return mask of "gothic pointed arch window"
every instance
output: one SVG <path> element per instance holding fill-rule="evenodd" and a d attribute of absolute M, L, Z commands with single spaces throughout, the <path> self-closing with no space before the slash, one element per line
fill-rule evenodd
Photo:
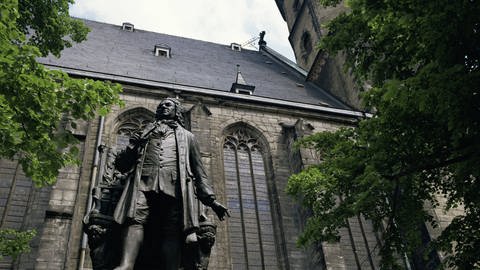
<path fill-rule="evenodd" d="M 115 120 L 112 133 L 106 148 L 102 148 L 99 167 L 99 177 L 96 182 L 94 202 L 95 207 L 102 215 L 113 216 L 115 208 L 124 188 L 124 183 L 115 175 L 114 162 L 117 153 L 123 151 L 129 143 L 129 140 L 133 133 L 145 126 L 147 124 L 154 120 L 154 113 L 144 108 L 139 107 L 131 109 L 120 114 Z"/>
<path fill-rule="evenodd" d="M 121 114 L 117 120 L 116 135 L 116 139 L 115 144 L 117 149 L 122 149 L 126 147 L 129 143 L 129 139 L 133 134 L 137 130 L 141 129 L 147 124 L 154 121 L 155 117 L 154 113 L 144 108 L 135 108 Z"/>
<path fill-rule="evenodd" d="M 224 141 L 223 156 L 226 188 L 227 204 L 233 216 L 228 219 L 230 246 L 233 269 L 278 269 L 278 264 L 275 239 L 269 189 L 267 181 L 266 165 L 267 147 L 259 132 L 247 125 L 241 124 L 228 129 Z"/>

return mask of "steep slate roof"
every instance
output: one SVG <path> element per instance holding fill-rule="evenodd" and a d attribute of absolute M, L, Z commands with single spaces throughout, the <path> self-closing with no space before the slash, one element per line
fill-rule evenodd
<path fill-rule="evenodd" d="M 237 65 L 240 65 L 240 70 L 247 83 L 255 86 L 254 96 L 318 105 L 327 105 L 334 108 L 349 109 L 348 107 L 314 84 L 305 82 L 305 76 L 287 65 L 275 60 L 270 53 L 263 51 L 243 50 L 239 52 L 231 50 L 230 46 L 136 29 L 132 32 L 122 30 L 121 26 L 85 20 L 85 24 L 91 29 L 86 41 L 82 42 L 64 50 L 60 59 L 52 56 L 38 60 L 44 64 L 64 68 L 162 82 L 205 88 L 228 92 L 236 77 Z M 171 58 L 156 57 L 153 52 L 155 44 L 165 44 L 171 47 Z"/>

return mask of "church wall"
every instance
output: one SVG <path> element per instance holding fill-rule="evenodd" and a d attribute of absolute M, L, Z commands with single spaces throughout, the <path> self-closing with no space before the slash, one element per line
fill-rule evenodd
<path fill-rule="evenodd" d="M 180 93 L 179 97 L 189 112 L 191 121 L 191 129 L 199 141 L 202 157 L 220 202 L 226 202 L 223 162 L 223 148 L 224 132 L 227 127 L 236 123 L 245 123 L 259 131 L 266 141 L 268 150 L 266 161 L 270 163 L 266 172 L 268 176 L 274 235 L 279 246 L 276 250 L 280 269 L 323 269 L 323 257 L 311 251 L 306 251 L 296 246 L 296 241 L 304 222 L 304 218 L 292 198 L 284 193 L 288 177 L 293 171 L 291 162 L 288 158 L 290 149 L 285 139 L 284 125 L 294 125 L 300 118 L 312 132 L 331 130 L 348 124 L 351 119 L 313 113 L 290 108 L 280 108 L 262 104 L 255 104 Z M 82 220 L 86 212 L 92 176 L 94 155 L 100 118 L 96 118 L 87 124 L 81 138 L 81 165 L 63 169 L 55 186 L 40 190 L 35 190 L 35 195 L 31 201 L 32 206 L 28 211 L 32 217 L 25 228 L 37 228 L 38 234 L 33 243 L 32 253 L 21 256 L 14 264 L 14 269 L 79 269 L 82 256 Z M 113 108 L 112 112 L 106 116 L 102 140 L 104 144 L 113 145 L 116 137 L 114 133 L 119 115 L 131 109 L 142 107 L 154 112 L 161 97 L 172 96 L 170 91 L 159 89 L 149 89 L 133 86 L 125 86 L 125 92 L 122 96 L 126 103 L 124 108 Z M 209 270 L 232 269 L 231 250 L 228 237 L 229 229 L 226 222 L 216 221 L 218 228 L 217 239 L 213 249 Z M 85 258 L 84 269 L 89 269 L 91 265 L 87 248 L 84 254 Z M 305 153 L 303 163 L 314 162 L 313 157 L 308 162 Z M 9 168 L 7 179 L 15 173 Z M 10 168 L 13 164 L 6 164 Z"/>
<path fill-rule="evenodd" d="M 305 0 L 287 0 L 283 1 L 283 9 L 285 12 L 285 20 L 286 20 L 289 31 L 292 31 L 293 25 L 295 21 L 299 11 L 300 10 L 302 5 Z"/>
<path fill-rule="evenodd" d="M 285 19 L 290 33 L 289 36 L 289 41 L 294 52 L 297 64 L 299 66 L 305 70 L 309 70 L 313 63 L 318 52 L 316 48 L 317 43 L 320 37 L 320 30 L 314 19 L 316 12 L 309 0 L 288 0 L 283 3 L 285 14 Z"/>
<path fill-rule="evenodd" d="M 35 259 L 34 269 L 74 269 L 75 265 L 69 265 L 72 254 L 78 253 L 78 246 L 71 245 L 73 239 L 81 238 L 81 228 L 78 215 L 74 215 L 80 205 L 82 196 L 79 191 L 83 182 L 81 180 L 84 173 L 83 166 L 70 166 L 61 170 L 56 183 L 50 188 L 52 189 L 47 208 L 44 213 L 44 218 L 41 229 L 38 232 L 39 242 L 38 255 Z M 79 145 L 80 151 L 80 161 L 89 153 L 85 151 L 85 146 L 89 147 L 84 138 L 80 138 L 81 140 Z M 20 267 L 17 269 L 26 269 Z"/>
<path fill-rule="evenodd" d="M 360 92 L 359 86 L 355 84 L 354 78 L 350 71 L 346 71 L 344 66 L 345 60 L 345 55 L 341 53 L 334 56 L 330 56 L 324 52 L 319 52 L 317 51 L 313 57 L 311 65 L 309 67 L 309 73 L 308 80 L 314 81 L 317 84 L 324 89 L 328 89 L 335 96 L 347 104 L 356 109 L 360 109 L 364 108 L 359 98 Z M 323 26 L 340 14 L 344 12 L 348 12 L 348 9 L 343 2 L 333 7 L 324 7 L 317 1 L 311 1 L 311 12 L 315 14 L 311 18 L 313 24 L 316 22 L 320 27 L 320 35 L 318 39 L 327 34 L 327 29 Z M 306 26 L 306 29 L 311 29 L 310 27 Z"/>
<path fill-rule="evenodd" d="M 345 54 L 340 53 L 335 56 L 330 56 L 324 52 L 320 52 L 314 62 L 313 62 L 309 72 L 308 80 L 312 81 L 324 89 L 330 89 L 331 93 L 336 97 L 353 108 L 360 109 L 364 107 L 359 97 L 361 93 L 360 91 L 360 87 L 355 83 L 354 78 L 351 72 L 345 70 Z"/>
<path fill-rule="evenodd" d="M 295 123 L 298 119 L 293 112 L 291 115 L 274 111 L 258 111 L 259 109 L 233 107 L 210 104 L 208 106 L 212 114 L 210 117 L 210 124 L 199 128 L 192 125 L 192 131 L 195 133 L 205 131 L 205 126 L 213 135 L 212 148 L 218 150 L 207 154 L 210 158 L 211 162 L 210 173 L 214 186 L 222 201 L 225 201 L 224 194 L 223 164 L 221 155 L 218 154 L 222 148 L 222 131 L 231 124 L 241 122 L 246 123 L 260 130 L 268 142 L 271 153 L 271 157 L 273 172 L 273 181 L 275 182 L 279 205 L 276 206 L 280 220 L 276 221 L 282 225 L 281 232 L 284 235 L 276 235 L 278 241 L 282 241 L 286 252 L 286 258 L 282 258 L 285 265 L 285 269 L 307 269 L 304 262 L 309 261 L 303 251 L 296 247 L 296 239 L 299 233 L 300 221 L 297 215 L 295 205 L 292 199 L 286 195 L 284 191 L 288 177 L 291 174 L 288 159 L 284 158 L 288 155 L 285 145 L 282 141 L 282 128 L 280 124 L 286 122 Z M 216 264 L 218 268 L 211 269 L 230 269 L 227 263 L 227 268 L 220 267 L 226 261 L 228 262 L 228 253 L 224 254 L 225 250 L 229 249 L 220 247 L 227 245 L 219 239 L 215 248 L 217 255 L 212 262 L 212 268 Z M 332 128 L 336 125 L 332 123 L 316 123 L 319 130 L 323 130 Z M 221 233 L 218 235 L 225 235 L 225 229 L 223 228 L 226 224 L 222 223 L 220 229 Z M 223 263 L 220 259 L 226 255 Z M 223 254 L 217 254 L 221 250 Z M 196 118 L 192 115 L 192 119 Z"/>
<path fill-rule="evenodd" d="M 198 138 L 202 154 L 202 159 L 208 171 L 218 198 L 221 202 L 225 203 L 225 189 L 222 154 L 224 136 L 223 132 L 229 125 L 240 122 L 245 123 L 259 130 L 266 139 L 270 152 L 273 181 L 276 187 L 276 195 L 279 205 L 272 206 L 279 220 L 275 221 L 277 228 L 275 237 L 279 241 L 286 253 L 285 257 L 279 259 L 284 266 L 279 269 L 311 269 L 306 267 L 307 257 L 303 250 L 296 246 L 296 241 L 299 231 L 301 220 L 296 211 L 295 201 L 284 193 L 288 176 L 292 173 L 289 162 L 285 157 L 288 153 L 283 138 L 282 123 L 294 123 L 300 118 L 304 118 L 314 127 L 315 131 L 332 130 L 343 124 L 337 123 L 333 120 L 327 121 L 317 119 L 309 113 L 293 109 L 282 109 L 266 106 L 261 106 L 229 101 L 220 101 L 212 98 L 186 95 L 179 94 L 186 109 L 190 110 L 191 130 Z M 132 87 L 124 97 L 127 105 L 123 108 L 117 108 L 106 117 L 103 141 L 110 144 L 114 142 L 115 123 L 117 116 L 126 111 L 141 106 L 154 112 L 162 96 L 171 95 L 165 91 L 156 91 L 152 96 L 146 95 L 135 95 L 129 94 L 136 89 Z M 231 269 L 230 246 L 229 248 L 227 222 L 221 222 L 217 222 L 218 228 L 217 239 L 212 254 L 210 265 L 210 269 Z"/>
<path fill-rule="evenodd" d="M 296 57 L 297 63 L 299 66 L 308 71 L 312 65 L 319 50 L 317 49 L 319 38 L 320 40 L 320 34 L 315 27 L 313 17 L 315 12 L 306 2 L 305 5 L 298 11 L 298 15 L 295 22 L 295 27 L 290 34 L 289 39 Z"/>
<path fill-rule="evenodd" d="M 347 104 L 354 108 L 359 109 L 363 108 L 359 98 L 359 87 L 354 83 L 354 79 L 350 72 L 346 72 L 344 68 L 345 59 L 344 55 L 330 56 L 316 48 L 321 37 L 328 33 L 324 25 L 337 16 L 342 12 L 347 11 L 347 9 L 342 2 L 334 7 L 324 7 L 317 1 L 307 0 L 301 1 L 293 0 L 284 2 L 283 9 L 286 15 L 285 19 L 290 33 L 289 40 L 299 66 L 309 72 L 307 80 L 312 81 L 324 89 L 328 90 L 335 96 Z M 310 51 L 305 44 L 305 35 L 310 35 L 312 48 Z M 299 8 L 295 9 L 295 1 L 299 2 Z"/>
<path fill-rule="evenodd" d="M 326 7 L 322 6 L 319 2 L 315 1 L 307 0 L 313 2 L 314 11 L 317 19 L 321 25 L 326 23 L 328 22 L 337 16 L 341 13 L 347 11 L 347 9 L 344 4 L 343 1 L 339 4 L 333 7 L 331 6 Z M 326 34 L 325 30 L 322 26 L 322 35 Z"/>
<path fill-rule="evenodd" d="M 0 160 L 0 206 L 1 228 L 6 229 L 28 230 L 30 229 L 39 228 L 44 221 L 45 214 L 50 196 L 51 188 L 43 188 L 41 189 L 35 188 L 31 180 L 26 177 L 16 160 Z M 38 252 L 37 251 L 40 241 L 38 236 L 31 241 L 32 252 L 20 256 L 15 260 L 5 257 L 0 260 L 0 269 L 11 269 L 13 265 L 19 269 L 32 269 Z"/>

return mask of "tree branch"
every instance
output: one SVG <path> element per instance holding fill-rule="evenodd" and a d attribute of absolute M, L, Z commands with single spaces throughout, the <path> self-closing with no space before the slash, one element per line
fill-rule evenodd
<path fill-rule="evenodd" d="M 454 158 L 441 161 L 436 163 L 428 164 L 423 164 L 425 165 L 411 167 L 411 168 L 396 174 L 388 175 L 383 175 L 383 178 L 384 177 L 391 180 L 396 179 L 400 177 L 406 176 L 413 173 L 417 171 L 430 170 L 437 168 L 441 168 L 450 165 L 464 161 L 470 158 L 473 154 L 472 152 L 467 154 L 459 156 Z"/>

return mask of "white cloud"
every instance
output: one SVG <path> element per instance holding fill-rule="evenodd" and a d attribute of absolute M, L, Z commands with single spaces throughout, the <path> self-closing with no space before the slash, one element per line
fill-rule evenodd
<path fill-rule="evenodd" d="M 132 22 L 136 28 L 146 30 L 225 44 L 234 42 L 242 44 L 251 38 L 257 36 L 262 29 L 267 32 L 265 39 L 269 46 L 289 58 L 295 60 L 288 39 L 288 29 L 277 8 L 274 0 L 249 0 L 239 1 L 217 0 L 178 0 L 172 1 L 164 0 L 79 0 L 71 8 L 70 12 L 72 16 L 120 25 L 123 22 Z"/>

